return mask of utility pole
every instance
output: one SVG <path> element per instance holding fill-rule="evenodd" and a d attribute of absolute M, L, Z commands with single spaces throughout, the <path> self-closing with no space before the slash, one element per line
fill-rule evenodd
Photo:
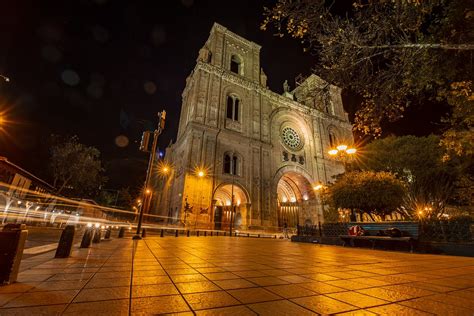
<path fill-rule="evenodd" d="M 146 176 L 144 189 L 142 195 L 142 199 L 143 203 L 141 203 L 139 213 L 139 217 L 138 221 L 136 234 L 132 239 L 143 239 L 140 235 L 141 228 L 143 219 L 144 208 L 145 202 L 147 198 L 147 194 L 151 194 L 151 190 L 148 188 L 152 172 L 155 159 L 157 146 L 158 138 L 165 126 L 166 112 L 164 109 L 163 111 L 158 113 L 158 125 L 153 134 L 153 139 L 152 148 L 150 153 L 147 171 Z M 142 144 L 141 149 L 147 151 L 148 148 Z"/>

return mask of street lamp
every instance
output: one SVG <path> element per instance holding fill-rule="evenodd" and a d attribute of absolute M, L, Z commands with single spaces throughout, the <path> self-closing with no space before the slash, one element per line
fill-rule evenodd
<path fill-rule="evenodd" d="M 328 153 L 329 155 L 334 156 L 338 155 L 341 156 L 345 156 L 346 154 L 350 156 L 356 153 L 357 151 L 357 149 L 352 147 L 350 149 L 347 145 L 343 144 L 340 144 L 342 145 L 339 145 L 335 148 L 329 150 Z"/>
<path fill-rule="evenodd" d="M 1 78 L 6 82 L 10 82 L 10 78 L 9 78 L 5 76 L 0 74 L 0 78 Z"/>

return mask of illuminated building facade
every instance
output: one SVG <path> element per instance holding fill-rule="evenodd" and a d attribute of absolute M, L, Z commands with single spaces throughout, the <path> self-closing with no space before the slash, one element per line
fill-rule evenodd
<path fill-rule="evenodd" d="M 327 83 L 315 74 L 297 81 L 295 90 L 290 91 L 289 85 L 285 81 L 283 95 L 270 91 L 266 85 L 267 78 L 260 64 L 260 46 L 235 34 L 218 24 L 213 25 L 209 38 L 199 53 L 196 66 L 186 81 L 186 86 L 182 94 L 182 104 L 177 141 L 166 149 L 166 160 L 172 167 L 159 193 L 158 209 L 163 210 L 161 214 L 200 228 L 225 229 L 229 227 L 230 215 L 233 209 L 235 228 L 277 228 L 286 225 L 293 227 L 297 224 L 316 224 L 323 219 L 318 192 L 313 189 L 316 184 L 330 182 L 332 176 L 343 171 L 343 166 L 329 157 L 327 150 L 340 142 L 352 143 L 351 125 L 343 108 L 340 89 Z M 199 176 L 197 170 L 204 170 Z"/>

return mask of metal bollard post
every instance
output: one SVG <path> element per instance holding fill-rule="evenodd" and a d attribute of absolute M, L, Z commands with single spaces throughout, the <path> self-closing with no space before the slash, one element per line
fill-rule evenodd
<path fill-rule="evenodd" d="M 92 242 L 92 240 L 94 236 L 94 228 L 90 227 L 87 227 L 84 233 L 81 243 L 80 248 L 89 248 Z"/>
<path fill-rule="evenodd" d="M 219 232 L 217 230 L 216 234 L 217 238 L 219 236 Z"/>
<path fill-rule="evenodd" d="M 118 238 L 123 238 L 125 234 L 125 227 L 120 227 L 119 234 L 118 233 Z"/>
<path fill-rule="evenodd" d="M 95 233 L 93 238 L 92 241 L 94 243 L 100 243 L 101 239 L 101 231 L 100 227 L 95 229 Z"/>
<path fill-rule="evenodd" d="M 237 233 L 235 233 L 235 237 L 237 237 Z"/>
<path fill-rule="evenodd" d="M 55 255 L 55 258 L 68 258 L 70 255 L 72 248 L 74 238 L 75 230 L 75 226 L 71 225 L 67 225 L 63 231 L 62 232 L 58 245 Z"/>
<path fill-rule="evenodd" d="M 205 231 L 204 234 L 205 237 L 207 237 L 207 231 Z"/>
<path fill-rule="evenodd" d="M 164 237 L 164 230 L 162 229 L 161 228 L 160 237 Z"/>
<path fill-rule="evenodd" d="M 199 237 L 199 229 L 196 233 L 196 236 Z"/>
<path fill-rule="evenodd" d="M 23 253 L 24 246 L 28 233 L 24 224 L 6 224 L 0 234 L 0 285 L 16 282 Z"/>
<path fill-rule="evenodd" d="M 188 229 L 187 231 L 187 237 L 191 236 L 190 235 L 190 231 Z"/>
<path fill-rule="evenodd" d="M 247 237 L 250 237 L 250 235 L 251 234 L 247 233 Z"/>
<path fill-rule="evenodd" d="M 178 237 L 178 230 L 176 229 L 175 233 L 175 237 Z"/>
<path fill-rule="evenodd" d="M 226 236 L 226 232 L 224 232 L 224 238 Z"/>
<path fill-rule="evenodd" d="M 142 236 L 140 237 L 145 238 L 146 237 L 147 233 L 145 228 L 143 228 L 142 231 Z"/>
<path fill-rule="evenodd" d="M 260 234 L 258 234 L 258 238 L 260 238 Z"/>
<path fill-rule="evenodd" d="M 213 231 L 211 231 L 210 234 L 211 238 L 213 235 Z"/>

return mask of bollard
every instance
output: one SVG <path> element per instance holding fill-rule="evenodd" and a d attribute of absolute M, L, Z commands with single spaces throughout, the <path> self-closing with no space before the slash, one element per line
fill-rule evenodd
<path fill-rule="evenodd" d="M 199 231 L 200 230 L 196 231 L 196 236 L 199 237 Z"/>
<path fill-rule="evenodd" d="M 237 233 L 235 233 L 235 237 L 237 237 Z"/>
<path fill-rule="evenodd" d="M 205 237 L 207 237 L 207 231 L 205 231 L 204 234 Z"/>
<path fill-rule="evenodd" d="M 24 246 L 28 233 L 24 224 L 6 224 L 0 234 L 0 285 L 16 282 L 23 253 Z"/>
<path fill-rule="evenodd" d="M 250 235 L 251 234 L 247 233 L 247 237 L 250 237 Z"/>
<path fill-rule="evenodd" d="M 226 236 L 226 232 L 224 232 L 224 238 Z"/>
<path fill-rule="evenodd" d="M 146 229 L 144 228 L 142 228 L 142 233 L 141 237 L 144 238 L 146 237 L 147 233 Z"/>
<path fill-rule="evenodd" d="M 91 227 L 87 227 L 84 233 L 81 243 L 80 248 L 89 248 L 91 244 L 92 240 L 94 236 L 94 229 Z"/>
<path fill-rule="evenodd" d="M 93 243 L 100 243 L 101 239 L 101 231 L 100 227 L 95 229 L 95 233 L 92 240 Z"/>
<path fill-rule="evenodd" d="M 211 238 L 213 235 L 213 231 L 211 231 L 210 234 Z"/>
<path fill-rule="evenodd" d="M 187 231 L 187 237 L 191 236 L 190 235 L 190 231 L 188 229 Z"/>
<path fill-rule="evenodd" d="M 118 233 L 118 238 L 123 238 L 125 234 L 125 227 L 120 227 L 119 234 Z"/>
<path fill-rule="evenodd" d="M 258 234 L 258 238 L 260 238 L 260 234 Z"/>
<path fill-rule="evenodd" d="M 178 237 L 178 230 L 176 229 L 175 233 L 175 237 Z"/>
<path fill-rule="evenodd" d="M 104 238 L 108 240 L 110 239 L 111 235 L 111 227 L 109 227 L 106 229 L 105 236 Z"/>
<path fill-rule="evenodd" d="M 67 258 L 70 256 L 72 248 L 74 238 L 75 230 L 75 226 L 71 225 L 67 225 L 63 231 L 62 232 L 58 245 L 55 255 L 55 258 Z"/>
<path fill-rule="evenodd" d="M 275 240 L 277 237 L 275 234 L 274 236 Z"/>
<path fill-rule="evenodd" d="M 160 237 L 164 237 L 164 230 L 162 229 L 161 228 Z"/>
<path fill-rule="evenodd" d="M 219 236 L 219 232 L 217 230 L 216 234 L 217 238 Z"/>

